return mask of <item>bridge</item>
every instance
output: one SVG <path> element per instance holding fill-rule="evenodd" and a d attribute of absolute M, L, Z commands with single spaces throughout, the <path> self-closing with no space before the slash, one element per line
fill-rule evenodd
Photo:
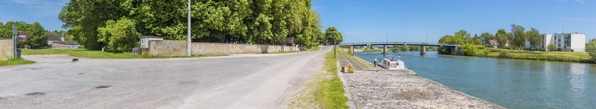
<path fill-rule="evenodd" d="M 446 47 L 452 48 L 451 49 L 451 54 L 454 55 L 461 54 L 461 50 L 459 48 L 460 45 L 458 44 L 445 44 L 435 43 L 417 42 L 364 42 L 360 43 L 342 43 L 338 45 L 341 46 L 349 46 L 351 54 L 352 53 L 354 53 L 354 46 L 375 46 L 383 45 L 383 54 L 387 54 L 387 45 L 391 45 L 395 46 L 395 45 L 414 46 L 421 46 L 420 55 L 425 55 L 426 51 L 426 46 Z"/>

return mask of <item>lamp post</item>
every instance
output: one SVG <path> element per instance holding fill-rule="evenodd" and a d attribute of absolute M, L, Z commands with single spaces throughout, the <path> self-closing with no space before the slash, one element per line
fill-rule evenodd
<path fill-rule="evenodd" d="M 334 48 L 334 58 L 336 58 L 336 35 L 337 31 L 333 31 L 334 35 L 334 44 L 333 42 Z"/>
<path fill-rule="evenodd" d="M 191 0 L 188 0 L 188 11 L 187 18 L 188 18 L 187 22 L 188 20 L 187 25 L 188 25 L 187 30 L 187 56 L 191 56 Z"/>

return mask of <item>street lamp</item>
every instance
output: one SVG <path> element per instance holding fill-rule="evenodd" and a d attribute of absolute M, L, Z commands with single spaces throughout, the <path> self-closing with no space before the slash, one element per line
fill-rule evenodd
<path fill-rule="evenodd" d="M 334 46 L 334 58 L 336 58 L 336 35 L 337 31 L 333 31 L 334 35 L 334 44 L 333 42 Z"/>

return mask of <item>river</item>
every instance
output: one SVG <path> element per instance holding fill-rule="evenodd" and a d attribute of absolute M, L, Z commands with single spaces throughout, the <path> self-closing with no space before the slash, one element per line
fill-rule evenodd
<path fill-rule="evenodd" d="M 536 108 L 540 109 L 549 108 L 565 109 L 570 108 L 596 108 L 596 64 L 574 63 L 527 60 L 504 59 L 460 56 L 444 55 L 440 55 L 435 51 L 427 51 L 427 56 L 420 56 L 418 51 L 409 52 L 389 53 L 387 57 L 399 57 L 405 64 L 406 68 L 414 71 L 420 76 L 437 82 L 472 96 L 480 98 L 507 108 L 525 109 Z M 384 56 L 379 52 L 356 52 L 355 56 L 359 57 L 372 63 L 375 56 L 381 58 Z"/>

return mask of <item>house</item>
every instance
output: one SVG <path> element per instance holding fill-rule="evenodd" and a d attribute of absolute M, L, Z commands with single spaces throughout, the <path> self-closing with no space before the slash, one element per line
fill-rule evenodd
<path fill-rule="evenodd" d="M 534 46 L 530 45 L 529 41 L 527 39 L 525 44 L 525 48 L 530 49 L 541 49 L 546 48 L 550 44 L 555 44 L 557 49 L 561 49 L 563 51 L 571 51 L 572 49 L 575 51 L 585 51 L 585 34 L 579 33 L 575 32 L 577 33 L 565 33 L 557 34 L 559 33 L 551 34 L 542 34 L 543 39 L 539 45 L 538 46 Z"/>
<path fill-rule="evenodd" d="M 149 48 L 149 41 L 154 40 L 163 40 L 163 37 L 155 36 L 141 36 L 139 43 L 140 41 L 140 48 Z"/>
<path fill-rule="evenodd" d="M 54 41 L 62 41 L 59 35 L 57 34 L 48 34 L 47 37 L 47 43 L 48 45 L 52 45 Z"/>
<path fill-rule="evenodd" d="M 500 46 L 500 45 L 496 39 L 493 39 L 489 40 L 490 45 L 492 45 L 496 48 Z M 511 42 L 512 41 L 508 39 L 506 43 L 505 42 L 505 47 L 509 46 Z"/>

